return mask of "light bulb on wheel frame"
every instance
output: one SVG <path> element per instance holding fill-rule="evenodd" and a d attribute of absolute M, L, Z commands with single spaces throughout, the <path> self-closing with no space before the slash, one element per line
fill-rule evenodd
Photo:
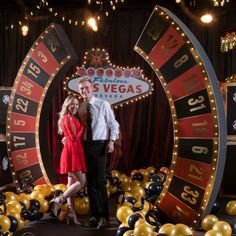
<path fill-rule="evenodd" d="M 29 29 L 29 27 L 25 24 L 21 26 L 21 32 L 23 36 L 27 36 Z"/>

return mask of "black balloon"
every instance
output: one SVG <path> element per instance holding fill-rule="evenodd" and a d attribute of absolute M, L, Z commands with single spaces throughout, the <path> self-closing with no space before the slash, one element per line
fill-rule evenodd
<path fill-rule="evenodd" d="M 44 213 L 37 211 L 39 212 L 35 213 L 35 220 L 40 220 L 44 215 Z"/>
<path fill-rule="evenodd" d="M 145 218 L 146 222 L 150 224 L 151 225 L 155 226 L 155 231 L 159 231 L 157 230 L 159 229 L 161 225 L 159 221 L 159 214 L 158 210 L 153 210 L 155 209 L 151 210 L 150 210 L 146 213 Z"/>
<path fill-rule="evenodd" d="M 234 223 L 232 227 L 232 233 L 235 234 L 236 234 L 236 223 Z"/>
<path fill-rule="evenodd" d="M 111 185 L 114 186 L 119 186 L 121 182 L 118 177 L 112 177 L 111 181 L 110 182 Z"/>
<path fill-rule="evenodd" d="M 135 197 L 129 196 L 128 197 L 124 197 L 124 202 L 128 202 L 134 205 L 137 201 Z"/>
<path fill-rule="evenodd" d="M 38 200 L 32 199 L 30 201 L 30 208 L 33 208 L 39 210 L 40 208 L 40 202 Z"/>
<path fill-rule="evenodd" d="M 7 198 L 6 197 L 1 191 L 0 194 L 0 200 L 4 200 L 3 201 Z"/>
<path fill-rule="evenodd" d="M 31 208 L 31 206 L 28 210 L 29 215 L 28 216 L 28 220 L 32 221 L 37 220 L 38 209 L 34 208 Z"/>
<path fill-rule="evenodd" d="M 211 214 L 215 214 L 220 210 L 221 206 L 220 202 L 218 201 L 220 200 L 216 200 L 216 201 L 213 205 L 211 212 Z"/>
<path fill-rule="evenodd" d="M 53 193 L 55 198 L 56 197 L 57 197 L 63 194 L 63 191 L 58 189 L 56 189 Z"/>
<path fill-rule="evenodd" d="M 138 172 L 139 173 L 135 173 L 132 178 L 133 182 L 135 180 L 137 180 L 141 182 L 143 181 L 143 175 L 142 174 Z"/>
<path fill-rule="evenodd" d="M 11 224 L 9 230 L 11 232 L 15 232 L 16 228 L 17 230 L 18 225 L 18 221 L 14 216 L 8 215 L 7 216 L 10 220 Z"/>
<path fill-rule="evenodd" d="M 123 236 L 123 235 L 126 231 L 130 230 L 130 228 L 126 226 L 122 227 L 119 227 L 116 233 L 116 236 Z"/>
<path fill-rule="evenodd" d="M 30 212 L 28 210 L 25 210 L 21 211 L 21 216 L 24 220 L 28 220 L 29 218 Z"/>
<path fill-rule="evenodd" d="M 137 220 L 143 217 L 142 216 L 140 213 L 136 213 L 131 215 L 130 215 L 128 219 L 128 224 L 130 228 L 130 229 L 134 229 L 134 226 Z"/>
<path fill-rule="evenodd" d="M 160 194 L 162 190 L 163 186 L 163 185 L 158 182 L 153 182 L 149 184 L 147 188 L 149 196 L 154 195 Z"/>
<path fill-rule="evenodd" d="M 110 170 L 106 170 L 106 171 L 105 175 L 108 180 L 110 181 L 112 178 L 112 174 Z"/>
<path fill-rule="evenodd" d="M 163 180 L 162 179 L 159 175 L 156 174 L 149 177 L 149 179 L 150 182 L 156 182 L 162 184 Z"/>
<path fill-rule="evenodd" d="M 24 203 L 20 202 L 22 209 L 22 211 L 27 210 L 26 205 Z"/>

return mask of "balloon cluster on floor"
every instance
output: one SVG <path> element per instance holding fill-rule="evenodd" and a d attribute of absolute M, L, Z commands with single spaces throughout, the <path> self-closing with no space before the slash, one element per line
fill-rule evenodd
<path fill-rule="evenodd" d="M 67 187 L 65 184 L 58 184 L 54 185 L 50 184 L 43 184 L 41 185 L 33 186 L 24 190 L 24 192 L 17 194 L 13 192 L 7 191 L 9 192 L 0 193 L 0 235 L 8 236 L 9 235 L 13 235 L 14 232 L 22 230 L 29 222 L 39 220 L 46 214 L 52 215 L 50 208 L 50 200 L 57 196 L 66 191 Z M 89 210 L 89 202 L 84 190 L 83 189 L 74 199 L 75 209 L 78 214 L 83 215 L 88 214 Z M 67 203 L 61 206 L 61 211 L 68 212 Z"/>
<path fill-rule="evenodd" d="M 156 203 L 163 188 L 166 179 L 169 173 L 169 169 L 163 166 L 161 167 L 150 167 L 132 171 L 129 176 L 116 170 L 106 171 L 107 189 L 108 196 L 116 199 L 117 205 L 116 217 L 119 224 L 117 231 L 116 236 L 153 236 L 157 235 L 162 236 L 189 236 L 193 235 L 193 230 L 186 225 L 180 223 L 176 225 L 168 219 L 158 208 Z M 34 186 L 27 184 L 21 193 L 17 194 L 13 192 L 0 192 L 0 236 L 11 236 L 14 232 L 22 230 L 29 222 L 39 220 L 46 214 L 52 215 L 50 208 L 50 200 L 66 191 L 67 187 L 65 184 L 45 184 Z M 204 236 L 229 236 L 236 232 L 236 225 L 231 225 L 227 222 L 218 219 L 215 215 L 220 209 L 220 203 L 216 201 L 212 209 L 211 213 L 203 218 L 199 229 L 204 231 Z M 86 188 L 75 195 L 74 201 L 76 213 L 80 215 L 88 215 L 90 208 Z M 236 216 L 236 201 L 231 201 L 227 203 L 226 212 L 229 216 Z M 66 214 L 68 210 L 66 203 L 61 206 L 60 212 Z M 58 220 L 63 220 L 59 214 Z"/>
<path fill-rule="evenodd" d="M 145 169 L 135 170 L 132 171 L 130 177 L 124 174 L 120 174 L 118 171 L 114 170 L 107 174 L 109 183 L 107 184 L 108 194 L 114 194 L 114 189 L 118 195 L 118 206 L 116 214 L 116 218 L 120 224 L 116 234 L 116 236 L 153 236 L 157 235 L 162 236 L 189 236 L 194 235 L 193 230 L 186 225 L 180 223 L 175 224 L 168 219 L 157 207 L 156 202 L 162 190 L 165 181 L 169 173 L 169 169 L 166 167 L 157 168 L 149 167 Z M 214 204 L 211 213 L 203 218 L 198 230 L 204 231 L 204 236 L 229 236 L 236 232 L 236 224 L 232 226 L 227 222 L 218 219 L 214 214 L 218 212 L 221 206 L 218 200 Z M 226 213 L 232 216 L 236 216 L 236 201 L 229 201 L 226 207 Z"/>

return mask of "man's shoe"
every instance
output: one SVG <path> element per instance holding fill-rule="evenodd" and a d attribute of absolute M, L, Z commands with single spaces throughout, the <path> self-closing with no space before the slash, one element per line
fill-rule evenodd
<path fill-rule="evenodd" d="M 98 229 L 104 229 L 110 227 L 110 223 L 109 220 L 108 220 L 103 217 L 101 217 L 98 223 L 97 228 Z"/>
<path fill-rule="evenodd" d="M 93 216 L 91 218 L 90 216 L 88 223 L 85 223 L 84 226 L 87 227 L 92 228 L 96 228 L 98 225 L 98 219 Z"/>

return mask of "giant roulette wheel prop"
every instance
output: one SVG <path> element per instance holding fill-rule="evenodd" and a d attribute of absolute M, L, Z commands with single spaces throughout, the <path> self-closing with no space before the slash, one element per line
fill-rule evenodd
<path fill-rule="evenodd" d="M 152 13 L 137 42 L 134 49 L 146 60 L 154 71 L 159 79 L 165 91 L 169 104 L 173 121 L 174 139 L 172 162 L 170 168 L 170 174 L 167 179 L 164 187 L 156 204 L 158 208 L 176 223 L 180 222 L 195 228 L 204 215 L 210 212 L 218 193 L 223 173 L 224 163 L 226 148 L 226 121 L 225 121 L 223 100 L 214 70 L 207 56 L 198 41 L 185 25 L 172 13 L 163 7 L 156 6 Z"/>
<path fill-rule="evenodd" d="M 11 162 L 11 169 L 14 185 L 19 192 L 25 183 L 30 183 L 34 185 L 55 182 L 55 175 L 52 161 L 50 157 L 48 146 L 47 124 L 52 98 L 56 91 L 56 89 L 64 75 L 71 66 L 75 64 L 77 60 L 77 56 L 73 48 L 61 26 L 56 24 L 51 24 L 40 36 L 29 51 L 24 60 L 19 70 L 12 89 L 8 107 L 7 122 L 7 146 L 8 156 Z"/>

